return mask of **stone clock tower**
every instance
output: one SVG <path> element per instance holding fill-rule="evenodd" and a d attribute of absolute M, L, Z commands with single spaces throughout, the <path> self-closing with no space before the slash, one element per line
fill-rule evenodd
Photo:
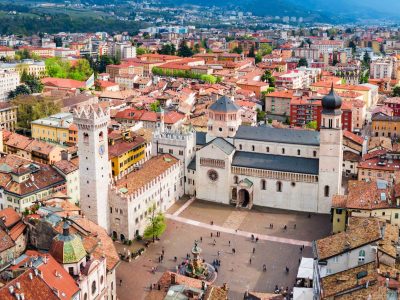
<path fill-rule="evenodd" d="M 90 105 L 74 111 L 74 122 L 78 128 L 78 144 L 79 164 L 80 186 L 80 207 L 87 218 L 99 225 L 109 232 L 109 215 L 108 194 L 110 170 L 110 164 L 108 158 L 108 150 L 107 127 L 110 117 L 108 109 L 104 110 L 97 106 Z"/>

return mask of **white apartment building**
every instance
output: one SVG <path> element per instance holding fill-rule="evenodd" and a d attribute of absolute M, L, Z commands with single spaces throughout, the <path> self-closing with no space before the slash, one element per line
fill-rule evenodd
<path fill-rule="evenodd" d="M 19 85 L 20 81 L 20 77 L 18 73 L 13 71 L 4 70 L 0 69 L 0 101 L 6 101 L 8 97 L 9 92 L 13 90 Z"/>
<path fill-rule="evenodd" d="M 387 78 L 396 79 L 397 77 L 397 59 L 394 57 L 386 57 L 384 58 L 380 58 L 372 61 L 370 65 L 370 77 L 373 79 L 382 79 Z"/>
<path fill-rule="evenodd" d="M 0 70 L 6 70 L 12 72 L 18 72 L 20 76 L 21 74 L 24 70 L 28 73 L 26 74 L 32 75 L 36 77 L 43 77 L 45 73 L 46 69 L 44 61 L 35 61 L 32 59 L 26 59 L 19 63 L 0 63 Z"/>
<path fill-rule="evenodd" d="M 336 50 L 338 50 L 344 47 L 344 41 L 338 40 L 317 40 L 319 41 L 314 41 L 312 45 L 310 47 L 314 49 L 318 49 L 320 52 L 321 53 L 331 53 Z"/>
<path fill-rule="evenodd" d="M 120 59 L 124 59 L 135 58 L 136 56 L 136 47 L 132 46 L 131 43 L 117 43 L 119 42 L 111 44 L 108 50 L 110 55 L 116 57 Z"/>

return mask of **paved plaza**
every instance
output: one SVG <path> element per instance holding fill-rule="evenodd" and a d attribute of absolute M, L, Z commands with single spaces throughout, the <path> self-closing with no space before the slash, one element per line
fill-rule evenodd
<path fill-rule="evenodd" d="M 170 209 L 167 215 L 167 229 L 159 242 L 152 244 L 142 256 L 130 263 L 122 262 L 117 271 L 117 291 L 120 299 L 143 299 L 151 283 L 155 283 L 165 270 L 175 270 L 176 264 L 173 259 L 176 255 L 179 262 L 183 261 L 193 246 L 195 240 L 204 239 L 199 245 L 203 249 L 202 256 L 209 263 L 218 258 L 222 261 L 218 270 L 217 285 L 221 285 L 226 282 L 230 290 L 230 299 L 243 299 L 243 292 L 247 289 L 260 292 L 273 290 L 276 285 L 284 288 L 293 286 L 300 256 L 312 257 L 310 242 L 315 239 L 325 236 L 330 233 L 329 216 L 325 215 L 316 215 L 278 210 L 254 208 L 250 211 L 222 205 L 197 200 L 193 201 L 180 201 Z M 163 247 L 165 251 L 165 258 L 163 263 L 157 262 Z M 251 241 L 251 233 L 260 238 L 257 243 Z M 150 269 L 157 265 L 157 271 L 154 275 Z M 267 264 L 267 271 L 263 272 L 262 268 L 263 264 Z M 117 244 L 118 249 L 122 251 L 125 246 Z M 306 246 L 303 252 L 299 251 L 302 244 Z M 221 231 L 221 236 L 216 238 L 216 231 Z M 289 274 L 284 271 L 286 266 L 290 269 Z M 268 228 L 270 223 L 274 225 L 273 229 Z M 232 254 L 232 248 L 236 248 L 236 253 Z M 212 245 L 215 238 L 216 246 Z M 122 285 L 118 286 L 121 278 Z"/>

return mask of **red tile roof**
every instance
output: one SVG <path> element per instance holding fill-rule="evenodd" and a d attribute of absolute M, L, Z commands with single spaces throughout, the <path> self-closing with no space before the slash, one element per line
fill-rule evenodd
<path fill-rule="evenodd" d="M 20 215 L 12 208 L 10 207 L 2 210 L 0 210 L 0 219 L 3 219 L 4 225 L 8 228 L 12 227 L 15 224 L 21 219 Z"/>
<path fill-rule="evenodd" d="M 49 77 L 41 79 L 42 83 L 46 86 L 50 86 L 54 87 L 65 88 L 74 89 L 85 88 L 86 84 L 84 81 L 79 81 L 71 79 L 58 78 L 54 78 Z"/>
<path fill-rule="evenodd" d="M 349 131 L 345 130 L 343 132 L 343 136 L 347 138 L 360 145 L 363 145 L 364 139 L 362 137 L 355 134 Z"/>

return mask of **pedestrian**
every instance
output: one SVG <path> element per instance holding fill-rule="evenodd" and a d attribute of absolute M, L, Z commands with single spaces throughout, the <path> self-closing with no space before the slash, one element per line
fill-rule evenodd
<path fill-rule="evenodd" d="M 219 258 L 220 255 L 220 251 L 217 251 L 217 255 Z"/>
<path fill-rule="evenodd" d="M 251 240 L 254 241 L 254 234 L 251 235 Z"/>
<path fill-rule="evenodd" d="M 286 265 L 286 270 L 285 268 L 287 274 L 288 272 L 289 274 L 289 269 Z"/>
<path fill-rule="evenodd" d="M 215 247 L 216 244 L 216 240 L 214 239 L 213 244 Z"/>
<path fill-rule="evenodd" d="M 200 237 L 200 242 L 202 242 L 202 237 Z"/>
<path fill-rule="evenodd" d="M 284 225 L 284 230 L 286 230 L 287 229 L 287 225 Z"/>
<path fill-rule="evenodd" d="M 215 222 L 211 221 L 211 225 L 215 224 L 213 223 Z"/>
<path fill-rule="evenodd" d="M 235 248 L 232 248 L 232 253 L 235 254 Z"/>
<path fill-rule="evenodd" d="M 152 291 L 153 285 L 154 284 L 150 284 L 150 291 Z"/>
<path fill-rule="evenodd" d="M 161 255 L 161 262 L 163 262 L 164 256 L 165 255 Z"/>
<path fill-rule="evenodd" d="M 213 236 L 213 233 L 211 231 L 210 235 L 212 239 Z"/>
<path fill-rule="evenodd" d="M 311 218 L 311 214 L 309 212 L 308 214 L 308 218 Z"/>
<path fill-rule="evenodd" d="M 301 262 L 301 258 L 300 257 L 298 261 L 300 265 Z"/>
<path fill-rule="evenodd" d="M 162 248 L 162 255 L 164 255 L 165 251 L 164 246 Z"/>
<path fill-rule="evenodd" d="M 294 229 L 296 229 L 297 225 L 295 223 L 294 225 Z"/>
<path fill-rule="evenodd" d="M 267 268 L 265 264 L 263 264 L 263 271 L 266 272 Z"/>
<path fill-rule="evenodd" d="M 271 225 L 272 230 L 274 226 L 272 222 Z"/>
<path fill-rule="evenodd" d="M 178 257 L 174 256 L 174 261 L 177 262 L 177 258 Z"/>
<path fill-rule="evenodd" d="M 231 244 L 230 239 L 228 242 L 229 247 Z"/>
<path fill-rule="evenodd" d="M 215 272 L 218 273 L 218 268 L 215 267 Z"/>
<path fill-rule="evenodd" d="M 302 246 L 300 246 L 300 252 L 304 251 L 303 250 Z"/>
<path fill-rule="evenodd" d="M 120 286 L 122 286 L 122 279 L 119 280 Z"/>
<path fill-rule="evenodd" d="M 257 244 L 258 241 L 259 239 L 257 236 L 255 240 Z"/>
<path fill-rule="evenodd" d="M 252 263 L 252 259 L 250 257 L 249 262 L 250 265 Z"/>
<path fill-rule="evenodd" d="M 159 263 L 161 263 L 161 256 L 159 256 L 158 259 Z"/>
<path fill-rule="evenodd" d="M 253 247 L 253 255 L 255 252 L 255 247 Z"/>

